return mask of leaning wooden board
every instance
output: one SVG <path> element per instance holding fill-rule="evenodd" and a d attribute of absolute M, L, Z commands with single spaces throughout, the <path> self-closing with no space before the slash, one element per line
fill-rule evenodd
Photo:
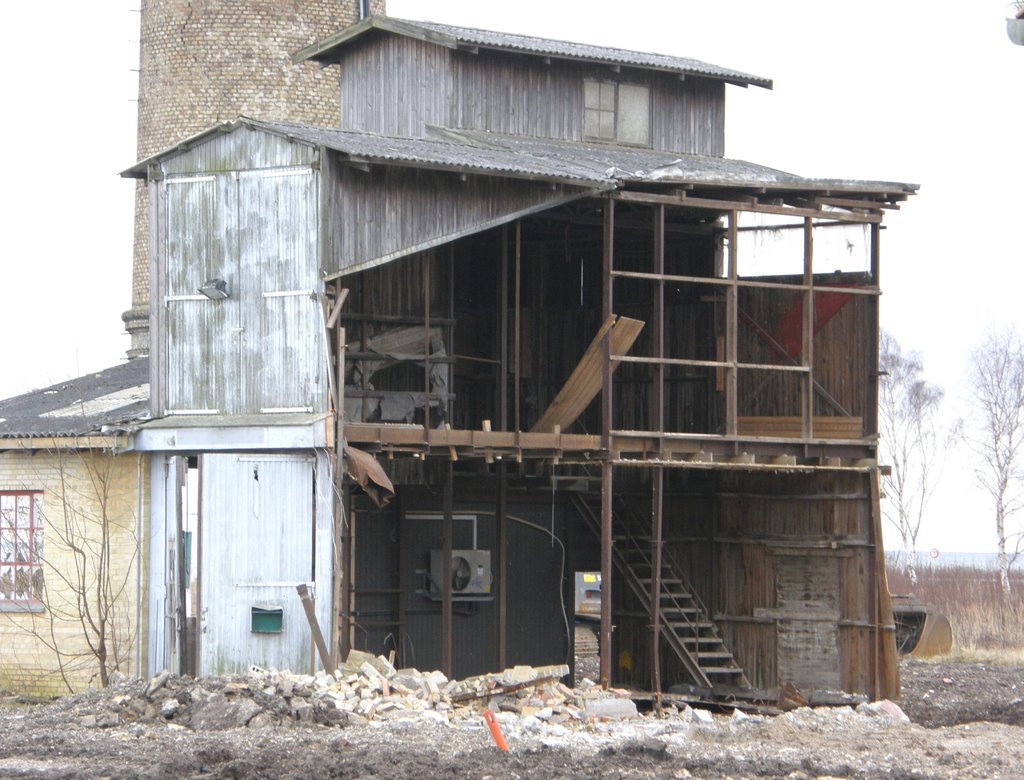
<path fill-rule="evenodd" d="M 557 426 L 564 431 L 579 417 L 601 389 L 602 345 L 606 334 L 611 331 L 611 355 L 625 355 L 635 342 L 645 323 L 634 319 L 612 315 L 602 325 L 581 359 L 555 398 L 539 421 L 531 428 L 531 432 L 552 432 Z M 620 363 L 613 360 L 611 368 L 614 373 Z"/>

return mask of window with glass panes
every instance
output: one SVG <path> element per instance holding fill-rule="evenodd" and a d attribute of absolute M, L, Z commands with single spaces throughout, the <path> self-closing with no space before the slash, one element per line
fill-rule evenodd
<path fill-rule="evenodd" d="M 651 146 L 650 125 L 650 90 L 644 86 L 586 79 L 584 83 L 584 135 L 587 139 L 616 142 L 633 145 Z"/>
<path fill-rule="evenodd" d="M 0 604 L 28 604 L 41 602 L 43 596 L 42 543 L 42 493 L 34 491 L 0 491 Z"/>

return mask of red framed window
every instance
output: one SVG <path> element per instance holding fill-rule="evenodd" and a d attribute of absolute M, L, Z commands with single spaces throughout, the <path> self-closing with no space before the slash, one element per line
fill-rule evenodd
<path fill-rule="evenodd" d="M 42 514 L 42 493 L 37 491 L 0 491 L 0 604 L 39 604 L 43 598 L 42 543 L 43 539 Z"/>

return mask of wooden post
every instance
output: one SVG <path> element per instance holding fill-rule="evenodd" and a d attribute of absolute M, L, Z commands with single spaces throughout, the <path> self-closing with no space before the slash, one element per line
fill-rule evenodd
<path fill-rule="evenodd" d="M 655 698 L 655 708 L 660 714 L 661 708 L 660 645 L 660 624 L 661 618 L 660 599 L 663 526 L 663 503 L 664 469 L 656 466 L 652 478 L 651 557 L 651 589 L 650 630 L 651 688 Z M 664 359 L 664 296 L 665 280 L 664 234 L 665 206 L 659 204 L 654 207 L 654 272 L 660 276 L 656 284 L 653 311 L 653 321 L 654 357 Z M 664 432 L 664 397 L 665 365 L 658 362 L 653 376 L 651 421 L 652 429 L 660 433 Z M 661 456 L 664 439 L 659 437 L 658 449 Z"/>
<path fill-rule="evenodd" d="M 517 432 L 521 430 L 520 411 L 520 404 L 521 318 L 521 224 L 518 219 L 515 223 L 514 281 L 514 306 L 513 359 L 513 416 L 514 428 Z"/>
<path fill-rule="evenodd" d="M 332 588 L 332 619 L 330 629 L 330 648 L 332 655 L 332 666 L 326 671 L 331 672 L 343 662 L 344 658 L 335 658 L 334 654 L 340 653 L 347 655 L 347 639 L 345 645 L 341 645 L 341 636 L 347 636 L 347 610 L 343 603 L 343 570 L 348 568 L 343 556 L 343 537 L 345 524 L 344 481 L 343 449 L 344 445 L 344 388 L 346 331 L 342 326 L 335 329 L 335 358 L 336 412 L 334 436 L 334 449 L 332 461 L 332 488 L 331 495 L 332 523 L 334 546 Z M 341 627 L 345 620 L 345 629 Z M 345 617 L 339 619 L 344 612 Z"/>
<path fill-rule="evenodd" d="M 664 469 L 658 465 L 652 476 L 652 545 L 651 556 L 652 566 L 651 589 L 651 685 L 655 698 L 655 707 L 659 712 L 661 708 L 660 645 L 660 623 L 661 619 L 660 600 L 663 534 L 663 522 Z"/>
<path fill-rule="evenodd" d="M 498 485 L 496 519 L 497 523 L 496 533 L 497 537 L 496 553 L 494 567 L 497 577 L 496 597 L 497 603 L 497 659 L 496 670 L 504 670 L 507 666 L 506 648 L 507 644 L 507 580 L 506 576 L 507 566 L 507 471 L 505 461 L 501 461 L 497 467 Z"/>
<path fill-rule="evenodd" d="M 424 444 L 429 443 L 431 377 L 430 354 L 431 349 L 430 336 L 430 302 L 432 282 L 431 275 L 431 260 L 432 250 L 428 250 L 425 254 L 423 264 L 424 347 L 424 394 L 423 407 L 424 415 L 423 428 Z"/>
<path fill-rule="evenodd" d="M 664 321 L 665 269 L 664 245 L 665 233 L 665 206 L 659 204 L 654 207 L 654 273 L 659 276 L 654 289 L 652 333 L 654 357 L 661 360 L 665 357 L 665 325 Z M 654 372 L 651 396 L 651 429 L 660 433 L 664 432 L 664 399 L 665 363 L 657 363 Z M 659 439 L 659 456 L 663 445 L 663 439 Z"/>
<path fill-rule="evenodd" d="M 602 443 L 606 459 L 601 466 L 601 615 L 599 644 L 601 685 L 607 688 L 611 683 L 612 655 L 612 579 L 613 542 L 612 533 L 612 466 L 610 462 L 613 419 L 613 406 L 611 354 L 611 331 L 609 330 L 603 341 L 602 392 Z M 607 321 L 612 314 L 613 306 L 612 274 L 614 259 L 614 202 L 609 196 L 604 204 L 602 280 L 602 320 Z"/>
<path fill-rule="evenodd" d="M 806 440 L 813 437 L 814 397 L 814 374 L 813 370 L 814 352 L 813 348 L 815 309 L 813 286 L 813 219 L 805 216 L 804 223 L 803 283 L 804 287 L 803 300 L 802 344 L 803 364 L 807 370 L 804 379 L 801 403 L 802 413 L 802 438 Z"/>
<path fill-rule="evenodd" d="M 333 673 L 335 667 L 332 667 L 332 659 L 325 642 L 315 613 L 315 605 L 309 594 L 307 585 L 303 583 L 296 586 L 297 592 L 302 604 L 311 632 L 314 644 L 319 655 L 325 671 L 329 674 Z"/>
<path fill-rule="evenodd" d="M 341 656 L 340 660 L 344 662 L 352 648 L 352 584 L 351 580 L 352 570 L 352 536 L 355 513 L 350 489 L 345 486 L 343 494 L 343 504 L 345 508 L 345 514 L 342 519 L 340 552 L 341 562 L 341 582 L 340 586 L 341 600 L 340 616 L 341 620 L 340 639 Z"/>
<path fill-rule="evenodd" d="M 600 684 L 607 689 L 611 684 L 612 654 L 612 481 L 612 465 L 605 460 L 601 465 L 601 612 L 599 644 L 600 666 Z"/>
<path fill-rule="evenodd" d="M 501 240 L 501 255 L 498 303 L 499 325 L 499 335 L 498 406 L 498 420 L 499 430 L 508 431 L 508 338 L 509 334 L 508 307 L 508 232 L 507 225 L 502 227 Z"/>
<path fill-rule="evenodd" d="M 450 459 L 447 463 L 447 468 L 443 499 L 443 557 L 442 620 L 441 632 L 442 650 L 442 672 L 451 679 L 453 672 L 452 641 L 452 564 L 453 530 L 453 464 Z"/>
<path fill-rule="evenodd" d="M 870 371 L 866 384 L 864 435 L 870 435 L 877 433 L 878 427 L 877 410 L 878 406 L 880 314 L 881 300 L 877 294 L 873 299 L 873 310 L 870 323 L 869 365 Z M 877 223 L 872 223 L 870 229 L 870 270 L 873 287 L 880 290 L 880 242 L 881 226 Z"/>
<path fill-rule="evenodd" d="M 609 196 L 604 203 L 602 272 L 602 322 L 607 322 L 613 312 L 613 280 L 612 273 L 614 262 L 614 202 Z M 611 432 L 613 425 L 613 398 L 611 355 L 612 336 L 610 328 L 603 339 L 601 404 L 602 412 L 602 446 L 609 451 L 611 446 Z"/>
<path fill-rule="evenodd" d="M 738 299 L 738 212 L 734 210 L 728 213 L 728 277 L 731 283 L 726 289 L 726 362 L 730 364 L 726 369 L 725 408 L 725 434 L 734 437 L 737 433 L 738 402 L 737 397 L 738 379 L 737 375 Z"/>

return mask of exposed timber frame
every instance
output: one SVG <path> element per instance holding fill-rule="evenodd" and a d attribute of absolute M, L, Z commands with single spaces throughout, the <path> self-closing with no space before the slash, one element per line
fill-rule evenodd
<path fill-rule="evenodd" d="M 487 473 L 495 475 L 494 640 L 497 669 L 507 665 L 508 630 L 507 538 L 509 521 L 509 481 L 540 473 L 539 461 L 572 468 L 599 466 L 599 510 L 594 514 L 599 537 L 602 598 L 599 635 L 601 685 L 614 684 L 615 604 L 637 586 L 620 579 L 621 553 L 613 533 L 620 470 L 645 470 L 650 521 L 648 597 L 644 615 L 649 689 L 660 708 L 663 694 L 661 640 L 666 618 L 662 613 L 665 534 L 666 486 L 674 469 L 725 473 L 846 474 L 872 475 L 876 472 L 873 401 L 877 393 L 877 376 L 869 377 L 860 402 L 864 418 L 851 415 L 846 395 L 833 396 L 815 373 L 816 295 L 833 294 L 871 303 L 874 320 L 865 338 L 876 343 L 881 210 L 897 207 L 895 202 L 811 194 L 788 201 L 772 195 L 712 197 L 683 190 L 672 194 L 623 191 L 591 199 L 592 209 L 555 209 L 550 221 L 581 226 L 599 246 L 600 322 L 616 319 L 617 285 L 648 286 L 645 351 L 639 355 L 617 346 L 609 327 L 592 344 L 600 379 L 596 432 L 567 432 L 568 424 L 530 430 L 529 393 L 536 366 L 528 355 L 538 302 L 537 223 L 517 219 L 494 231 L 494 356 L 465 358 L 493 365 L 493 419 L 481 419 L 478 430 L 450 424 L 455 387 L 438 392 L 431 374 L 438 365 L 447 365 L 451 380 L 458 355 L 436 356 L 430 335 L 443 328 L 448 349 L 462 315 L 455 307 L 456 252 L 453 245 L 418 253 L 422 311 L 418 315 L 370 308 L 362 270 L 358 311 L 341 311 L 343 277 L 338 280 L 328 321 L 336 351 L 334 409 L 344 408 L 345 362 L 380 360 L 369 348 L 369 326 L 422 326 L 420 422 L 412 424 L 366 421 L 367 371 L 362 373 L 363 419 L 344 424 L 346 440 L 391 459 L 403 456 L 443 462 L 443 471 L 432 471 L 443 491 L 444 582 L 441 589 L 440 665 L 447 675 L 453 672 L 452 518 L 457 509 L 456 477 Z M 739 220 L 746 212 L 792 216 L 782 228 L 803 233 L 802 269 L 793 279 L 741 277 L 740 254 L 748 229 Z M 687 285 L 711 290 L 722 338 L 714 359 L 673 355 L 665 291 Z M 721 376 L 721 417 L 718 431 L 696 432 L 668 429 L 668 377 L 679 369 L 709 370 Z M 815 274 L 815 228 L 855 224 L 869 226 L 870 269 L 856 284 L 833 284 Z M 797 416 L 756 418 L 742 411 L 741 372 L 790 377 L 799 386 Z M 872 632 L 870 659 L 874 695 L 892 691 L 893 659 L 888 656 L 882 568 L 876 559 L 871 566 L 873 615 L 844 622 L 845 628 L 861 627 Z M 743 308 L 743 295 L 767 291 L 799 300 L 798 350 L 794 353 Z M 666 236 L 704 236 L 719 241 L 723 261 L 716 274 L 668 272 Z M 618 425 L 616 369 L 626 364 L 650 377 L 645 405 L 649 431 Z M 615 255 L 618 231 L 649 230 L 649 261 L 645 268 Z M 344 614 L 353 607 L 351 586 L 352 536 L 343 535 L 341 646 L 344 652 L 351 631 Z M 775 363 L 742 358 L 741 323 L 747 340 L 755 339 Z M 361 351 L 345 355 L 345 323 L 360 325 Z M 731 541 L 711 527 L 700 542 L 718 547 L 759 542 L 749 539 Z M 836 550 L 839 558 L 862 542 L 843 542 L 829 549 L 814 541 L 809 550 Z M 759 624 L 772 619 L 721 614 L 722 622 Z M 442 404 L 448 410 L 441 424 L 433 417 Z M 874 527 L 867 545 L 880 549 Z M 792 500 L 825 500 L 815 493 Z M 869 348 L 869 359 L 877 360 L 877 344 Z"/>

